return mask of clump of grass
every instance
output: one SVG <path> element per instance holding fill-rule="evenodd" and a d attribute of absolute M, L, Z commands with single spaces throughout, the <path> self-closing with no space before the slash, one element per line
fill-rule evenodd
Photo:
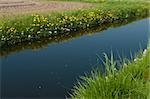
<path fill-rule="evenodd" d="M 143 54 L 139 55 L 137 58 L 132 61 L 125 62 L 122 64 L 120 69 L 118 70 L 115 68 L 116 64 L 117 63 L 113 61 L 113 57 L 111 57 L 110 61 L 109 59 L 105 54 L 105 60 L 104 64 L 106 67 L 106 69 L 105 74 L 101 74 L 103 73 L 98 69 L 92 71 L 90 76 L 85 76 L 80 78 L 82 78 L 82 82 L 78 82 L 78 85 L 75 86 L 73 90 L 73 94 L 70 96 L 74 99 L 148 99 L 148 95 L 150 90 L 149 88 L 150 82 L 150 74 L 149 76 L 150 70 L 150 48 L 148 48 L 148 50 L 143 52 Z"/>
<path fill-rule="evenodd" d="M 89 28 L 101 26 L 103 24 L 111 23 L 116 22 L 122 22 L 126 19 L 128 19 L 138 17 L 145 17 L 149 16 L 149 4 L 147 3 L 133 3 L 131 4 L 127 2 L 119 2 L 121 3 L 115 2 L 110 2 L 108 3 L 103 3 L 98 5 L 98 7 L 91 9 L 87 9 L 75 11 L 60 13 L 53 13 L 49 15 L 43 15 L 35 14 L 31 16 L 23 16 L 19 18 L 16 17 L 12 19 L 5 18 L 1 18 L 0 25 L 0 31 L 1 47 L 12 45 L 23 42 L 30 42 L 42 39 L 43 38 L 47 38 L 63 34 L 68 34 L 72 32 L 89 29 Z"/>

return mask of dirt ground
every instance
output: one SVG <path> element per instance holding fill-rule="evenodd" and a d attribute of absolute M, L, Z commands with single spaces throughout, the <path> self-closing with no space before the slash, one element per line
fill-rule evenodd
<path fill-rule="evenodd" d="M 1 15 L 6 14 L 12 15 L 13 14 L 23 14 L 27 13 L 40 12 L 55 11 L 59 11 L 74 10 L 90 7 L 94 6 L 91 4 L 86 3 L 74 2 L 68 2 L 52 1 L 45 1 L 45 2 L 41 0 L 0 0 L 0 13 Z"/>

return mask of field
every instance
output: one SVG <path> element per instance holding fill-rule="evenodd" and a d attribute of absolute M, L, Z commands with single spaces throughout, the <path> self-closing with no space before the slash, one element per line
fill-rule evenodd
<path fill-rule="evenodd" d="M 64 2 L 52 1 L 48 2 L 41 0 L 40 1 L 36 0 L 0 0 L 0 14 L 3 15 L 14 15 L 18 14 L 16 15 L 24 14 L 39 13 L 46 13 L 50 12 L 59 11 L 74 10 L 90 7 L 93 5 L 91 4 L 86 3 L 72 2 Z"/>
<path fill-rule="evenodd" d="M 103 24 L 117 22 L 121 22 L 125 20 L 123 19 L 128 19 L 138 17 L 148 17 L 149 15 L 149 3 L 143 2 L 132 2 L 132 5 L 130 5 L 130 2 L 103 2 L 105 3 L 100 3 L 96 5 L 92 8 L 81 9 L 79 10 L 60 12 L 62 13 L 57 12 L 41 14 L 42 13 L 34 13 L 29 15 L 19 16 L 15 16 L 11 18 L 7 16 L 6 17 L 2 17 L 0 23 L 0 29 L 1 47 L 4 47 L 24 42 L 30 42 L 39 40 L 45 38 L 53 37 L 53 36 L 75 32 L 82 30 L 86 30 L 86 29 L 99 26 Z M 63 6 L 63 7 L 69 9 L 67 8 L 71 6 Z M 72 3 L 73 5 L 77 3 Z M 77 6 L 73 6 L 75 7 L 79 8 Z M 68 4 L 70 5 L 70 1 Z M 82 7 L 85 7 L 82 5 L 81 3 Z M 67 4 L 66 2 L 63 3 Z M 56 8 L 59 9 L 59 8 L 60 7 Z M 57 4 L 60 5 L 62 4 Z"/>
<path fill-rule="evenodd" d="M 50 74 L 48 70 L 54 64 L 60 61 L 61 65 L 65 65 L 65 71 L 62 75 L 71 71 L 72 74 L 71 68 L 67 67 L 66 63 L 64 62 L 66 57 L 71 50 L 64 48 L 69 46 L 76 49 L 78 52 L 74 54 L 74 52 L 71 53 L 71 57 L 76 54 L 81 54 L 79 49 L 85 46 L 89 46 L 87 43 L 88 41 L 83 41 L 78 47 L 75 45 L 71 46 L 72 42 L 70 45 L 63 46 L 62 42 L 67 42 L 87 34 L 92 35 L 109 28 L 116 27 L 138 20 L 150 17 L 150 2 L 147 0 L 87 0 L 25 0 L 0 0 L 0 47 L 1 49 L 0 56 L 4 56 L 3 60 L 7 63 L 8 61 L 13 62 L 15 61 L 9 61 L 14 58 L 10 54 L 14 54 L 16 61 L 15 60 L 16 67 L 21 65 L 24 66 L 24 64 L 29 63 L 38 67 L 42 66 L 43 72 L 48 71 L 47 75 Z M 100 68 L 94 68 L 90 75 L 81 76 L 81 78 L 72 90 L 72 93 L 70 93 L 70 97 L 74 99 L 145 99 L 149 97 L 150 76 L 150 43 L 145 51 L 142 50 L 135 56 L 131 59 L 120 59 L 119 62 L 114 60 L 113 54 L 110 56 L 104 55 L 105 60 L 102 60 L 103 64 L 105 67 L 104 73 Z M 19 51 L 20 52 L 26 49 L 31 49 L 44 48 L 50 44 L 52 45 L 49 50 L 45 49 L 42 51 L 47 50 L 45 56 L 47 57 L 42 56 L 44 52 L 42 54 L 38 54 L 39 56 L 33 55 L 33 52 L 27 51 L 19 56 Z M 77 60 L 81 62 L 80 55 L 76 59 L 68 61 L 73 62 Z M 30 56 L 31 58 L 34 56 L 37 58 L 26 61 Z M 10 60 L 5 60 L 5 56 L 9 56 Z M 55 49 L 61 52 L 59 53 L 56 52 L 52 54 Z M 43 83 L 37 87 L 41 90 Z M 106 41 L 111 39 L 112 35 L 111 37 L 107 36 Z M 144 23 L 138 23 L 137 26 L 145 23 L 145 21 L 141 21 Z M 49 60 L 53 60 L 55 63 L 51 62 L 48 64 Z M 43 63 L 47 70 L 43 70 Z M 29 70 L 28 66 L 26 66 L 24 70 Z M 60 56 L 51 56 L 56 53 Z M 21 60 L 22 56 L 27 55 L 27 58 L 25 57 Z M 105 45 L 106 42 L 97 46 Z M 134 48 L 135 52 L 137 50 L 133 43 Z M 70 75 L 69 79 L 75 76 Z M 120 37 L 119 36 L 115 36 L 115 39 Z M 93 39 L 90 39 L 88 42 L 93 41 Z M 115 67 L 119 65 L 120 69 Z M 53 45 L 53 43 L 57 43 L 57 45 Z M 96 50 L 92 50 L 90 51 L 96 52 Z M 66 78 L 67 78 L 68 74 L 65 74 Z M 26 79 L 30 81 L 30 80 L 26 76 Z M 121 49 L 120 46 L 115 46 Z M 90 54 L 86 57 L 91 57 Z M 17 75 L 18 72 L 13 72 Z M 96 38 L 99 40 L 100 36 Z M 98 41 L 93 43 L 99 43 Z M 15 52 L 18 56 L 15 56 Z M 47 66 L 50 64 L 52 64 L 51 66 Z M 81 70 L 78 67 L 77 70 Z M 59 74 L 57 70 L 56 74 Z M 47 82 L 50 79 L 46 79 Z M 69 71 L 66 72 L 67 68 Z M 42 79 L 47 77 L 44 76 Z M 59 45 L 60 41 L 62 43 Z M 61 59 L 61 54 L 63 59 Z M 37 61 L 39 57 L 39 61 Z"/>

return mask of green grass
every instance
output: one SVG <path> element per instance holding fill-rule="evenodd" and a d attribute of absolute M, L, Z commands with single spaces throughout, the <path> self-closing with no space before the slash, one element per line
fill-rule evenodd
<path fill-rule="evenodd" d="M 105 56 L 105 60 L 104 64 L 106 68 L 105 73 L 106 74 L 102 74 L 100 69 L 95 69 L 97 70 L 92 71 L 90 76 L 86 76 L 82 77 L 82 81 L 79 81 L 77 85 L 75 86 L 73 90 L 73 94 L 70 96 L 74 99 L 149 99 L 150 83 L 150 48 L 149 46 L 148 50 L 143 52 L 143 54 L 138 55 L 134 60 L 126 62 L 123 62 L 121 66 L 121 69 L 117 70 L 115 67 L 117 62 L 113 61 L 113 57 L 112 55 L 109 61 L 109 59 L 106 54 Z"/>
<path fill-rule="evenodd" d="M 105 2 L 107 0 L 53 0 L 56 1 L 70 1 L 83 2 L 95 3 L 100 2 Z M 46 0 L 49 1 L 51 0 Z"/>
<path fill-rule="evenodd" d="M 109 2 L 113 2 L 111 1 L 116 2 L 146 2 L 150 0 L 40 0 L 43 1 L 69 1 L 73 2 L 71 1 L 80 2 L 85 2 L 92 3 L 96 3 Z"/>
<path fill-rule="evenodd" d="M 34 14 L 33 16 L 28 15 L 26 16 L 14 17 L 12 18 L 8 17 L 1 18 L 0 23 L 0 30 L 1 48 L 4 47 L 24 42 L 31 42 L 59 35 L 64 34 L 68 34 L 74 32 L 76 32 L 82 30 L 86 30 L 93 27 L 97 27 L 108 23 L 122 22 L 126 19 L 129 19 L 139 17 L 148 17 L 149 15 L 149 6 L 150 4 L 142 2 L 138 3 L 122 2 L 103 2 L 105 3 L 101 3 L 97 4 L 97 7 L 90 9 L 83 9 L 76 11 L 70 11 L 59 13 L 53 13 L 42 15 L 38 14 Z"/>

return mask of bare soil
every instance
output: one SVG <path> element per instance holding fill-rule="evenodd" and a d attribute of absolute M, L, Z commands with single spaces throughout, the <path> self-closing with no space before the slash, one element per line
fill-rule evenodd
<path fill-rule="evenodd" d="M 59 11 L 74 10 L 81 9 L 91 7 L 94 5 L 86 3 L 74 2 L 68 2 L 52 1 L 42 2 L 38 0 L 0 0 L 0 13 L 1 15 L 6 14 L 12 15 L 13 14 L 23 14 L 28 13 L 39 12 L 43 12 L 54 11 L 52 12 Z"/>

